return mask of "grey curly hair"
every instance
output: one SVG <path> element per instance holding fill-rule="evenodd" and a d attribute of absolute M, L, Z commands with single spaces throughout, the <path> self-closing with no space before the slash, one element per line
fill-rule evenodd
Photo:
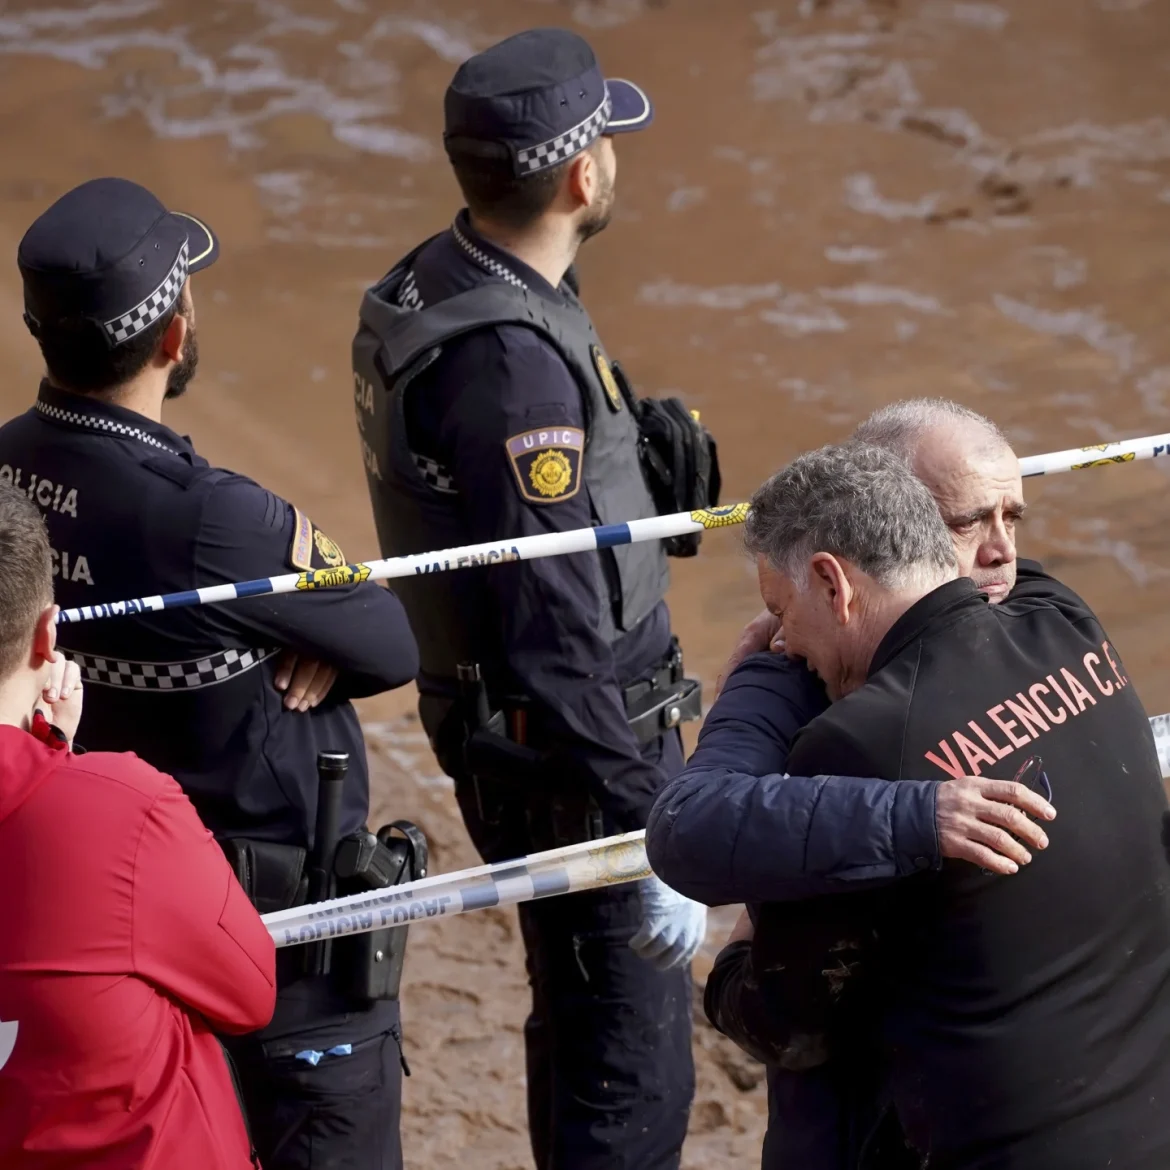
<path fill-rule="evenodd" d="M 904 458 L 888 449 L 871 444 L 853 442 L 827 446 L 798 457 L 756 490 L 745 529 L 745 548 L 789 576 L 799 590 L 805 587 L 808 561 L 815 552 L 826 552 L 849 561 L 884 587 L 902 588 L 918 579 L 934 582 L 958 573 L 952 538 L 927 487 L 913 474 Z"/>

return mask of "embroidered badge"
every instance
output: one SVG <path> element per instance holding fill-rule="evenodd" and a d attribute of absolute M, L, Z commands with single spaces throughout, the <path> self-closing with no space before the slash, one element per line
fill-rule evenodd
<path fill-rule="evenodd" d="M 593 344 L 590 348 L 594 363 L 606 394 L 609 405 L 614 412 L 621 412 L 623 400 L 621 391 L 607 358 L 599 346 Z"/>
<path fill-rule="evenodd" d="M 313 541 L 318 552 L 326 567 L 333 568 L 346 564 L 343 552 L 335 542 L 318 529 L 314 528 L 313 533 Z"/>
<path fill-rule="evenodd" d="M 522 496 L 531 503 L 551 503 L 573 497 L 580 488 L 581 464 L 585 436 L 583 430 L 573 427 L 549 427 L 524 432 L 507 439 L 506 448 Z"/>
<path fill-rule="evenodd" d="M 296 569 L 306 572 L 312 568 L 313 542 L 312 540 L 313 526 L 310 520 L 294 507 L 294 530 L 288 558 L 291 566 Z"/>

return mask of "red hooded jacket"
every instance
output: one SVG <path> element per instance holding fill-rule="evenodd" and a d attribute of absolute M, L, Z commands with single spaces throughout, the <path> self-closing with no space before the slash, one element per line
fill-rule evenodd
<path fill-rule="evenodd" d="M 0 1168 L 15 1170 L 251 1170 L 250 1147 L 224 1053 L 211 1028 L 236 1034 L 262 1028 L 271 1018 L 275 999 L 274 946 L 217 845 L 176 783 L 131 754 L 94 753 L 75 756 L 12 726 L 0 726 Z"/>

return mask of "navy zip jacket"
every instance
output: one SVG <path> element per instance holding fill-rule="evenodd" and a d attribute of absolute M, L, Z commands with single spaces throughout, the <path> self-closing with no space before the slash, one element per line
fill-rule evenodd
<path fill-rule="evenodd" d="M 829 706 L 821 683 L 802 663 L 770 651 L 749 656 L 732 674 L 706 718 L 697 747 L 686 768 L 661 791 L 648 820 L 646 846 L 653 869 L 668 884 L 688 897 L 709 905 L 792 900 L 884 882 L 941 865 L 935 826 L 936 789 L 931 785 L 840 776 L 792 777 L 785 774 L 791 745 L 798 732 Z"/>
<path fill-rule="evenodd" d="M 799 662 L 769 651 L 749 657 L 735 669 L 706 718 L 697 748 L 684 771 L 663 790 L 652 810 L 646 843 L 654 870 L 671 886 L 708 905 L 803 898 L 855 883 L 880 882 L 907 871 L 938 865 L 933 786 L 840 777 L 786 777 L 790 745 L 800 730 L 829 706 L 821 683 Z M 764 1170 L 850 1170 L 861 1165 L 888 1170 L 913 1167 L 881 1097 L 877 1063 L 867 1040 L 822 1066 L 796 1072 L 778 1066 L 769 1045 L 771 1037 L 789 1039 L 793 1025 L 783 1017 L 784 1006 L 760 992 L 752 973 L 748 943 L 736 943 L 720 954 L 705 989 L 705 1010 L 715 1027 L 768 1066 L 769 1124 L 762 1153 Z"/>

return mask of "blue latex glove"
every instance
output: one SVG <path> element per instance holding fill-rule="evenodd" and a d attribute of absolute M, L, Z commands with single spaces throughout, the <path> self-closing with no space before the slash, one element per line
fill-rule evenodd
<path fill-rule="evenodd" d="M 704 941 L 706 928 L 706 907 L 679 894 L 655 876 L 641 882 L 639 886 L 643 912 L 643 924 L 628 944 L 636 953 L 661 972 L 690 963 Z"/>

